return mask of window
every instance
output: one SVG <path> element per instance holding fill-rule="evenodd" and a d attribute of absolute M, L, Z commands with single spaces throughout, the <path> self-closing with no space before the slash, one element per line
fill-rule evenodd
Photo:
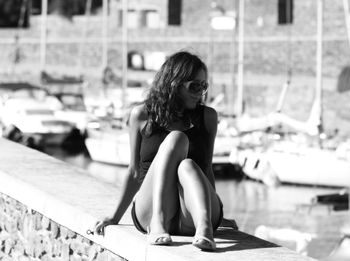
<path fill-rule="evenodd" d="M 0 27 L 6 28 L 25 27 L 25 28 L 29 27 L 29 7 L 30 1 L 26 0 L 13 0 L 9 1 L 0 1 Z"/>
<path fill-rule="evenodd" d="M 293 0 L 278 0 L 278 24 L 282 25 L 285 24 L 292 24 L 293 22 Z"/>
<path fill-rule="evenodd" d="M 168 25 L 181 25 L 181 18 L 182 4 L 182 0 L 168 0 Z"/>
<path fill-rule="evenodd" d="M 33 15 L 40 15 L 41 13 L 42 4 L 42 0 L 32 0 L 31 13 Z"/>
<path fill-rule="evenodd" d="M 127 16 L 128 22 L 128 28 L 138 28 L 142 27 L 153 28 L 159 28 L 160 26 L 160 16 L 158 10 L 152 9 L 128 9 L 128 18 Z M 119 9 L 118 12 L 118 26 L 122 26 L 123 22 L 123 10 Z"/>
<path fill-rule="evenodd" d="M 159 12 L 156 10 L 142 10 L 141 15 L 141 25 L 144 25 L 145 27 L 152 28 L 159 28 L 160 26 L 160 19 Z"/>
<path fill-rule="evenodd" d="M 138 12 L 135 11 L 137 10 L 132 9 L 128 9 L 127 14 L 127 27 L 130 28 L 137 28 L 139 23 L 138 18 Z M 118 12 L 118 26 L 122 26 L 123 24 L 123 18 L 124 14 L 122 9 L 119 9 Z"/>
<path fill-rule="evenodd" d="M 54 12 L 56 12 L 64 16 L 70 17 L 74 15 L 85 15 L 87 10 L 86 9 L 86 4 L 87 4 L 86 0 L 48 0 L 48 13 L 50 14 Z M 28 0 L 26 1 L 31 2 L 31 13 L 34 15 L 40 15 L 42 10 L 42 0 Z M 100 9 L 102 8 L 102 1 L 104 0 L 91 0 L 91 13 L 94 14 Z"/>
<path fill-rule="evenodd" d="M 128 68 L 130 68 L 136 70 L 144 70 L 144 58 L 142 54 L 142 53 L 135 51 L 132 51 L 128 52 Z"/>
<path fill-rule="evenodd" d="M 128 10 L 127 19 L 127 24 L 128 28 L 137 28 L 139 23 L 138 18 L 138 12 L 136 10 L 130 9 L 132 10 Z"/>

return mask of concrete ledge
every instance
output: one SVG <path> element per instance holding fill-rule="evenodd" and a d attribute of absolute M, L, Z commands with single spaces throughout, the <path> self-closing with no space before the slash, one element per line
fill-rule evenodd
<path fill-rule="evenodd" d="M 134 227 L 130 215 L 130 208 L 124 216 L 120 225 L 107 227 L 105 237 L 94 235 L 87 235 L 86 230 L 92 229 L 97 220 L 112 213 L 115 208 L 115 200 L 118 196 L 119 188 L 99 181 L 84 171 L 36 151 L 0 138 L 0 192 L 9 196 L 19 201 L 28 207 L 37 211 L 61 225 L 66 227 L 88 239 L 95 242 L 115 254 L 128 260 L 270 260 L 314 260 L 314 259 L 302 256 L 288 249 L 257 238 L 239 231 L 221 228 L 217 231 L 215 238 L 218 248 L 217 253 L 204 253 L 191 246 L 192 237 L 174 237 L 174 245 L 169 247 L 148 246 L 145 235 L 140 234 Z"/>

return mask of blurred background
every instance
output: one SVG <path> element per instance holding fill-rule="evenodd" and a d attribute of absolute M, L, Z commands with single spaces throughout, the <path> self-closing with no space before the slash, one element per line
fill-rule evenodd
<path fill-rule="evenodd" d="M 118 186 L 128 163 L 129 152 L 127 130 L 128 116 L 132 107 L 143 100 L 156 72 L 168 56 L 179 50 L 187 50 L 200 56 L 208 65 L 210 88 L 204 102 L 218 111 L 219 118 L 218 134 L 214 152 L 214 168 L 217 179 L 217 189 L 224 202 L 225 216 L 235 219 L 242 230 L 285 246 L 304 254 L 324 260 L 340 260 L 349 258 L 349 253 L 343 250 L 349 236 L 348 188 L 350 183 L 350 17 L 348 0 L 161 0 L 0 0 L 0 119 L 2 136 L 44 152 L 87 170 L 91 175 Z"/>

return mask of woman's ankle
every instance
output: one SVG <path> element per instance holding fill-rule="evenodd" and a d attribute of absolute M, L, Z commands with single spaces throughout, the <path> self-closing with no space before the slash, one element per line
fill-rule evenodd
<path fill-rule="evenodd" d="M 166 233 L 168 232 L 164 223 L 164 221 L 163 221 L 158 218 L 152 218 L 150 222 L 149 229 L 149 231 L 147 232 L 154 233 Z"/>
<path fill-rule="evenodd" d="M 212 224 L 208 222 L 197 223 L 196 229 L 195 236 L 204 236 L 210 239 L 213 239 L 213 231 Z"/>

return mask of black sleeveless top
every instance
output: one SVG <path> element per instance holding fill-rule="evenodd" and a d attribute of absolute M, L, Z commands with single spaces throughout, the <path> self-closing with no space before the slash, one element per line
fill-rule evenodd
<path fill-rule="evenodd" d="M 182 132 L 186 134 L 189 140 L 189 146 L 188 157 L 196 162 L 203 172 L 207 170 L 209 159 L 209 154 L 208 156 L 209 148 L 209 134 L 206 129 L 204 121 L 204 105 L 200 105 L 195 109 L 195 113 L 199 115 L 199 120 L 192 127 Z M 158 151 L 160 145 L 168 134 L 170 133 L 170 131 L 162 128 L 158 128 L 154 130 L 150 135 L 146 135 L 145 132 L 146 126 L 142 129 L 141 133 L 140 162 L 139 166 L 140 170 L 140 182 L 143 180 L 152 162 Z"/>

